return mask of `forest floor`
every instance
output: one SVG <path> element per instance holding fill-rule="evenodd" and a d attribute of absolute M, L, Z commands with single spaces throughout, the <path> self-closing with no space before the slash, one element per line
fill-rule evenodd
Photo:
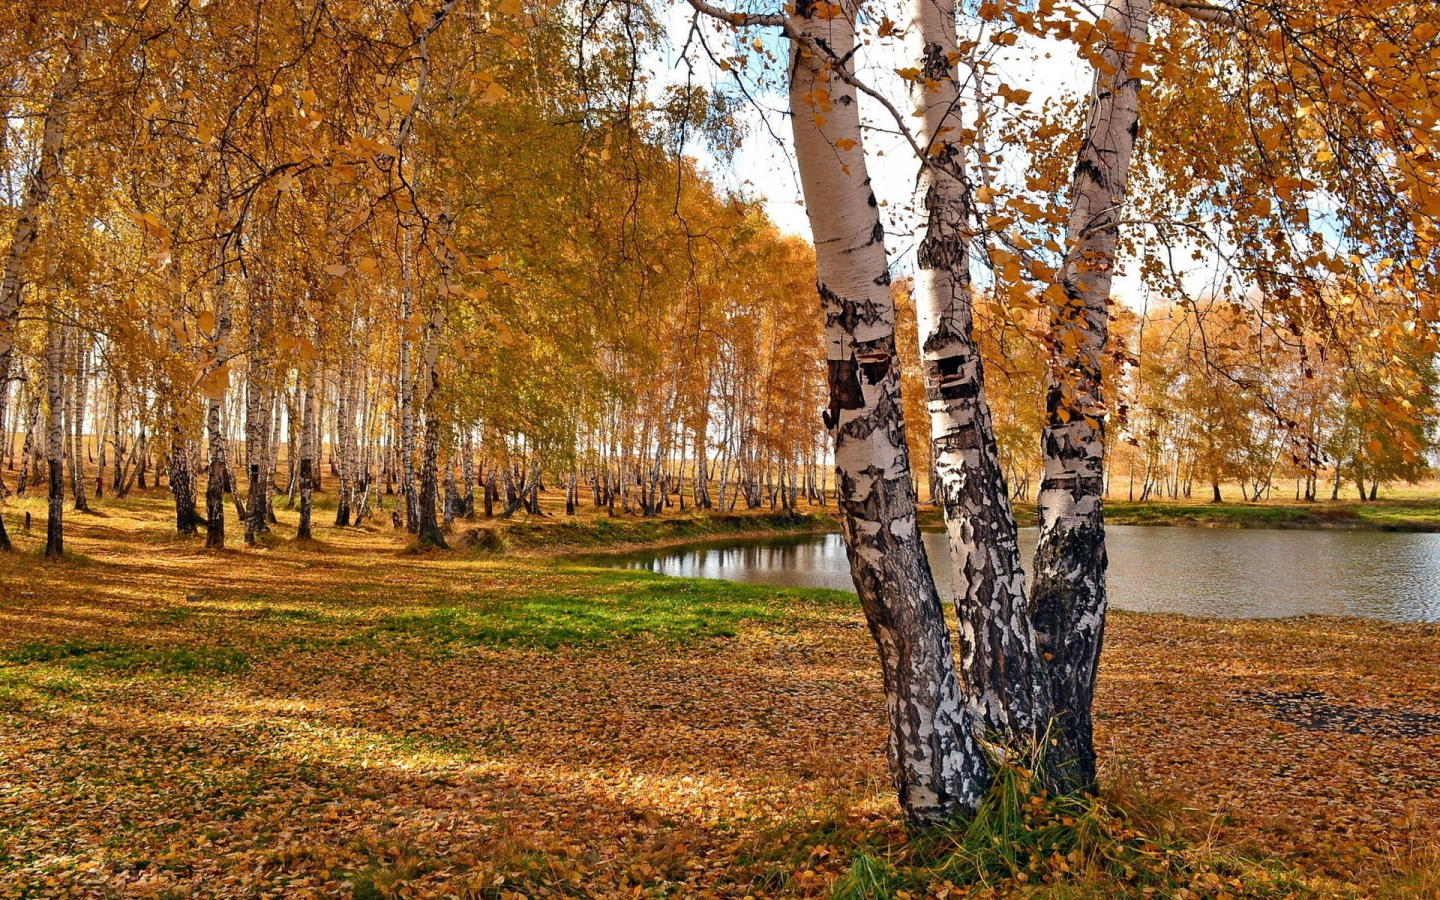
<path fill-rule="evenodd" d="M 498 554 L 472 549 L 419 553 L 388 527 L 317 528 L 317 541 L 298 546 L 289 511 L 260 548 L 206 553 L 202 540 L 175 537 L 168 501 L 159 493 L 67 516 L 68 560 L 48 563 L 38 553 L 43 521 L 0 561 L 0 897 L 483 897 L 505 900 L 574 896 L 826 897 L 859 854 L 899 860 L 907 847 L 882 755 L 885 733 L 874 647 L 849 594 L 690 580 L 586 566 L 538 551 Z M 1321 618 L 1229 621 L 1112 613 L 1096 713 L 1107 797 L 1120 809 L 1162 809 L 1191 876 L 1162 883 L 1065 884 L 1064 860 L 1052 859 L 1040 897 L 1440 897 L 1440 659 L 1434 651 L 1440 627 Z M 936 878 L 896 900 L 1030 895 L 1031 887 L 1008 877 L 970 886 Z"/>

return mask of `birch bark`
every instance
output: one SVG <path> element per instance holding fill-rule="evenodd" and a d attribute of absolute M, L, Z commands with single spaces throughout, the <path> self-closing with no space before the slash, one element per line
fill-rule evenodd
<path fill-rule="evenodd" d="M 315 461 L 319 431 L 315 418 L 316 412 L 316 385 L 318 364 L 312 360 L 308 365 L 305 377 L 302 405 L 303 418 L 299 470 L 300 513 L 296 540 L 310 540 L 312 536 L 311 524 L 313 509 L 313 496 Z"/>
<path fill-rule="evenodd" d="M 934 458 L 933 488 L 942 506 L 948 534 L 962 657 L 962 675 L 969 699 L 987 729 L 1019 749 L 1033 746 L 1049 720 L 1048 687 L 1038 655 L 1025 595 L 1017 531 L 1002 470 L 991 414 L 986 399 L 982 362 L 973 334 L 973 297 L 970 279 L 971 197 L 960 147 L 952 139 L 964 133 L 956 74 L 957 48 L 954 0 L 914 0 L 912 32 L 923 77 L 917 80 L 917 102 L 924 124 L 921 145 L 927 152 L 920 175 L 928 224 L 917 252 L 915 299 Z"/>
<path fill-rule="evenodd" d="M 413 313 L 413 268 L 410 258 L 407 235 L 402 253 L 401 337 L 399 355 L 400 372 L 398 381 L 400 414 L 401 493 L 404 499 L 406 529 L 411 533 L 419 533 L 419 507 L 416 496 L 415 446 L 416 440 L 412 352 L 411 348 L 413 328 L 409 321 Z"/>
<path fill-rule="evenodd" d="M 59 324 L 57 305 L 52 297 L 49 313 L 49 325 L 45 358 L 47 397 L 46 451 L 49 477 L 46 558 L 58 559 L 64 554 L 63 537 L 65 431 L 64 427 L 65 389 L 64 367 L 65 349 L 65 327 Z"/>
<path fill-rule="evenodd" d="M 1050 303 L 1051 353 L 1042 444 L 1044 475 L 1037 498 L 1040 526 L 1032 594 L 1032 610 L 1040 648 L 1047 654 L 1057 725 L 1073 764 L 1063 776 L 1070 789 L 1091 790 L 1096 778 L 1091 707 L 1106 615 L 1106 555 L 1102 503 L 1106 406 L 1104 402 L 1101 362 L 1108 338 L 1108 304 L 1114 267 L 1119 213 L 1124 203 L 1128 170 L 1138 128 L 1140 76 L 1136 54 L 1147 40 L 1151 0 L 1108 0 L 1103 17 L 1111 40 L 1095 73 L 1082 145 L 1073 175 L 1066 255 L 1058 280 L 1064 298 Z"/>
<path fill-rule="evenodd" d="M 207 526 L 206 547 L 212 549 L 223 549 L 225 545 L 225 519 L 224 500 L 229 475 L 226 450 L 226 442 L 221 420 L 221 412 L 224 402 L 225 386 L 223 378 L 207 397 L 206 426 L 209 458 L 206 497 Z M 214 343 L 215 361 L 211 367 L 212 371 L 225 366 L 228 361 L 229 345 L 233 324 L 231 307 L 227 287 L 223 282 L 217 287 L 215 307 L 215 336 Z"/>
<path fill-rule="evenodd" d="M 442 438 L 436 398 L 439 387 L 439 337 L 443 326 L 445 296 L 448 292 L 453 257 L 450 245 L 448 214 L 442 213 L 439 218 L 440 248 L 440 295 L 434 299 L 422 341 L 422 369 L 421 376 L 423 388 L 421 411 L 424 418 L 424 434 L 419 502 L 418 535 L 421 544 L 444 548 L 448 545 L 436 517 L 436 507 L 440 492 L 438 469 L 439 444 Z"/>

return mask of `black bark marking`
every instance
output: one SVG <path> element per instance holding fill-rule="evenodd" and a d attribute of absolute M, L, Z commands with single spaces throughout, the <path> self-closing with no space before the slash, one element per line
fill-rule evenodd
<path fill-rule="evenodd" d="M 893 357 L 886 346 L 890 342 L 886 341 L 879 346 L 865 345 L 857 345 L 856 359 L 866 384 L 875 385 L 881 382 L 890 372 Z"/>
<path fill-rule="evenodd" d="M 1101 169 L 1088 155 L 1082 154 L 1077 161 L 1074 172 L 1074 176 L 1077 182 L 1083 177 L 1101 185 L 1107 184 L 1104 173 Z"/>
<path fill-rule="evenodd" d="M 980 432 L 975 423 L 970 423 L 934 440 L 934 447 L 940 453 L 947 452 L 977 450 L 983 446 Z"/>
<path fill-rule="evenodd" d="M 1092 790 L 1096 780 L 1096 757 L 1093 738 L 1092 708 L 1098 664 L 1103 645 L 1105 598 L 1105 572 L 1108 565 L 1104 539 L 1103 516 L 1098 510 L 1080 526 L 1043 533 L 1036 551 L 1032 601 L 1033 619 L 1039 648 L 1047 658 L 1059 746 L 1051 757 L 1065 762 L 1049 774 L 1059 789 L 1067 792 Z M 1081 630 L 1080 624 L 1088 619 L 1095 623 L 1093 632 Z M 1083 567 L 1083 573 L 1074 573 L 1076 565 Z"/>
<path fill-rule="evenodd" d="M 833 430 L 838 423 L 840 410 L 851 410 L 864 408 L 864 397 L 858 377 L 858 368 L 855 357 L 839 360 L 829 360 L 827 377 L 830 395 L 829 408 L 822 416 L 828 430 Z"/>
<path fill-rule="evenodd" d="M 1039 491 L 1063 490 L 1068 491 L 1077 502 L 1087 496 L 1098 496 L 1103 490 L 1103 478 L 1099 476 L 1081 476 L 1074 474 L 1066 474 L 1046 478 L 1042 480 Z"/>

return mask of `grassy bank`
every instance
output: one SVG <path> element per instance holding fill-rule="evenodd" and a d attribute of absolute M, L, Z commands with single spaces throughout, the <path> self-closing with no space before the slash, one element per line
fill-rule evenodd
<path fill-rule="evenodd" d="M 912 842 L 901 827 L 884 768 L 884 727 L 873 646 L 850 596 L 600 570 L 542 555 L 411 551 L 391 529 L 319 529 L 315 544 L 296 546 L 289 512 L 263 548 L 212 554 L 171 534 L 163 501 L 105 504 L 70 521 L 71 561 L 48 564 L 35 553 L 39 535 L 18 535 L 22 552 L 0 559 L 0 897 L 527 897 L 988 897 L 1437 897 L 1434 822 L 1440 808 L 1437 630 L 1338 620 L 1223 622 L 1118 614 L 1112 618 L 1096 715 L 1106 766 L 1102 804 L 1076 810 L 1016 793 L 980 823 Z"/>
<path fill-rule="evenodd" d="M 1106 523 L 1124 525 L 1172 525 L 1214 527 L 1331 529 L 1411 531 L 1440 531 L 1440 502 L 1429 500 L 1386 500 L 1366 503 L 1327 502 L 1310 504 L 1283 502 L 1206 504 L 1171 501 L 1136 503 L 1120 502 L 1106 503 Z"/>
<path fill-rule="evenodd" d="M 1286 501 L 1267 501 L 1256 503 L 1223 502 L 1217 503 L 1165 500 L 1140 502 L 1112 499 L 1105 500 L 1105 517 L 1108 525 L 1132 525 L 1247 528 L 1274 528 L 1403 531 L 1440 531 L 1440 498 L 1378 500 L 1365 503 L 1340 501 L 1336 502 L 1299 503 Z M 1033 502 L 1018 501 L 1015 505 L 1016 517 L 1022 526 L 1036 524 L 1036 508 Z"/>

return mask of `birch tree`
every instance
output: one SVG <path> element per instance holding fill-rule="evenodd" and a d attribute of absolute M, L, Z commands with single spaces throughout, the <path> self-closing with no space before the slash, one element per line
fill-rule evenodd
<path fill-rule="evenodd" d="M 36 163 L 26 178 L 24 192 L 12 231 L 10 245 L 0 264 L 0 423 L 4 420 L 9 394 L 8 389 L 16 336 L 19 326 L 22 293 L 25 285 L 27 263 L 39 237 L 41 221 L 52 190 L 62 174 L 66 135 L 71 106 L 78 90 L 90 39 L 88 31 L 83 26 L 66 47 L 65 61 L 50 96 L 44 115 Z M 10 550 L 10 540 L 0 517 L 0 550 Z"/>
<path fill-rule="evenodd" d="M 919 532 L 895 355 L 895 316 L 883 228 L 867 172 L 851 58 L 855 49 L 855 5 L 806 2 L 792 14 L 748 15 L 724 11 L 699 0 L 690 0 L 698 11 L 736 26 L 779 25 L 789 39 L 789 98 L 794 121 L 795 153 L 816 248 L 817 288 L 825 321 L 830 400 L 824 419 L 834 439 L 838 506 L 853 580 L 880 656 L 890 730 L 888 754 L 897 793 L 907 817 L 916 824 L 934 823 L 958 810 L 975 808 L 988 780 L 987 764 L 974 734 L 975 724 L 961 695 L 949 634 Z"/>

